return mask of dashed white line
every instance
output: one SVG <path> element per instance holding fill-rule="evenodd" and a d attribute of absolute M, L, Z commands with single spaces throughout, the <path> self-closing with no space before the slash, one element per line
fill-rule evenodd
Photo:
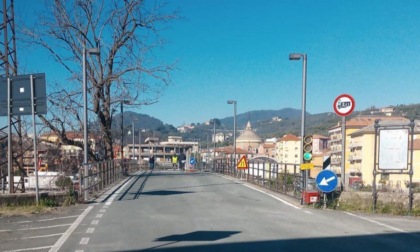
<path fill-rule="evenodd" d="M 100 220 L 93 220 L 91 223 L 91 225 L 98 225 L 99 221 Z"/>
<path fill-rule="evenodd" d="M 93 233 L 95 229 L 96 228 L 88 228 L 86 232 L 87 233 Z"/>
<path fill-rule="evenodd" d="M 80 242 L 79 244 L 82 245 L 87 245 L 89 241 L 89 238 L 87 237 L 83 237 Z"/>
<path fill-rule="evenodd" d="M 99 212 L 104 213 L 106 212 L 106 209 L 100 209 Z"/>
<path fill-rule="evenodd" d="M 97 213 L 96 218 L 102 218 L 103 216 L 103 214 L 98 214 Z"/>

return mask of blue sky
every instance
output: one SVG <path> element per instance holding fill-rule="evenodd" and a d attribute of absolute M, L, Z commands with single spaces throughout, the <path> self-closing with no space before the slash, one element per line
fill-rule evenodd
<path fill-rule="evenodd" d="M 233 115 L 233 107 L 226 102 L 230 99 L 237 100 L 237 114 L 266 109 L 301 108 L 302 82 L 302 61 L 289 61 L 288 55 L 293 52 L 306 53 L 308 57 L 307 67 L 307 113 L 333 112 L 333 101 L 340 94 L 347 93 L 354 97 L 357 111 L 373 106 L 380 107 L 392 105 L 419 103 L 420 59 L 420 0 L 352 0 L 344 1 L 322 0 L 179 0 L 169 0 L 169 8 L 180 8 L 182 19 L 175 21 L 161 34 L 168 42 L 157 55 L 167 62 L 178 60 L 178 69 L 172 73 L 172 83 L 158 103 L 140 108 L 137 112 L 150 115 L 176 127 L 184 123 L 201 123 L 213 118 L 222 118 Z M 45 72 L 48 78 L 49 72 L 55 72 L 53 63 L 45 65 L 31 63 L 30 54 L 22 53 L 18 56 L 26 72 Z M 18 10 L 26 0 L 15 0 L 16 12 L 30 13 L 31 9 Z"/>

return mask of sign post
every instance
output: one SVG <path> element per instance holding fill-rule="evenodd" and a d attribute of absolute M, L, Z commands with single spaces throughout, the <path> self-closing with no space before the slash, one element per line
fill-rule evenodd
<path fill-rule="evenodd" d="M 340 176 L 341 184 L 341 190 L 345 189 L 344 188 L 345 182 L 345 150 L 346 128 L 345 126 L 346 122 L 345 117 L 351 114 L 353 111 L 355 107 L 355 101 L 352 96 L 351 96 L 347 94 L 340 94 L 334 101 L 333 106 L 334 110 L 337 115 L 342 117 L 342 127 L 341 131 L 342 137 L 342 141 L 341 146 L 342 144 L 341 165 L 341 172 Z"/>
<path fill-rule="evenodd" d="M 320 191 L 324 192 L 324 209 L 326 209 L 326 193 L 328 193 L 334 191 L 337 186 L 338 182 L 338 180 L 337 176 L 333 171 L 329 170 L 324 170 L 320 172 L 316 178 L 316 184 Z"/>

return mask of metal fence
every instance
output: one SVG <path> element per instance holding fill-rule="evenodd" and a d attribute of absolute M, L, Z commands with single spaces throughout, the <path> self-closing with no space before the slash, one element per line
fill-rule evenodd
<path fill-rule="evenodd" d="M 236 165 L 232 159 L 220 158 L 221 159 L 216 159 L 206 167 L 205 171 L 211 171 L 218 173 L 243 179 L 250 183 L 255 184 L 270 190 L 287 195 L 291 196 L 297 199 L 301 199 L 302 191 L 301 184 L 302 186 L 302 177 L 300 172 L 299 165 L 293 164 L 282 164 L 274 162 L 268 162 L 256 160 L 249 160 L 248 165 L 248 169 L 240 170 L 235 169 Z"/>
<path fill-rule="evenodd" d="M 80 169 L 78 183 L 74 185 L 75 191 L 78 191 L 79 197 L 80 199 L 84 199 L 85 201 L 89 201 L 89 199 L 97 197 L 101 193 L 112 185 L 120 181 L 124 178 L 130 174 L 138 171 L 146 167 L 141 163 L 136 160 L 125 160 L 122 163 L 121 160 L 110 160 L 112 161 L 107 161 L 89 164 L 88 167 L 88 172 L 86 175 L 83 167 Z M 85 180 L 86 182 L 86 187 L 85 184 Z"/>

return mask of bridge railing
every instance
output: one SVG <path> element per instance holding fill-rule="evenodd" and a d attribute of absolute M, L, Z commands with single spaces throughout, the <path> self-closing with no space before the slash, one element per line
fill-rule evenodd
<path fill-rule="evenodd" d="M 79 172 L 79 178 L 78 185 L 75 185 L 74 188 L 79 194 L 79 199 L 83 199 L 88 201 L 92 198 L 94 198 L 101 194 L 104 190 L 117 183 L 130 174 L 134 173 L 142 168 L 141 164 L 136 160 L 125 160 L 122 163 L 121 160 L 112 160 L 101 162 L 88 164 L 88 171 L 85 175 L 85 170 L 82 166 Z"/>
<path fill-rule="evenodd" d="M 237 170 L 233 160 L 222 158 L 218 159 L 216 158 L 213 162 L 209 164 L 210 170 L 214 172 L 243 179 L 250 183 L 255 184 L 270 190 L 300 199 L 302 191 L 301 185 L 302 177 L 299 166 L 298 164 L 291 164 L 272 162 L 268 162 L 257 160 L 248 160 L 248 169 Z"/>

